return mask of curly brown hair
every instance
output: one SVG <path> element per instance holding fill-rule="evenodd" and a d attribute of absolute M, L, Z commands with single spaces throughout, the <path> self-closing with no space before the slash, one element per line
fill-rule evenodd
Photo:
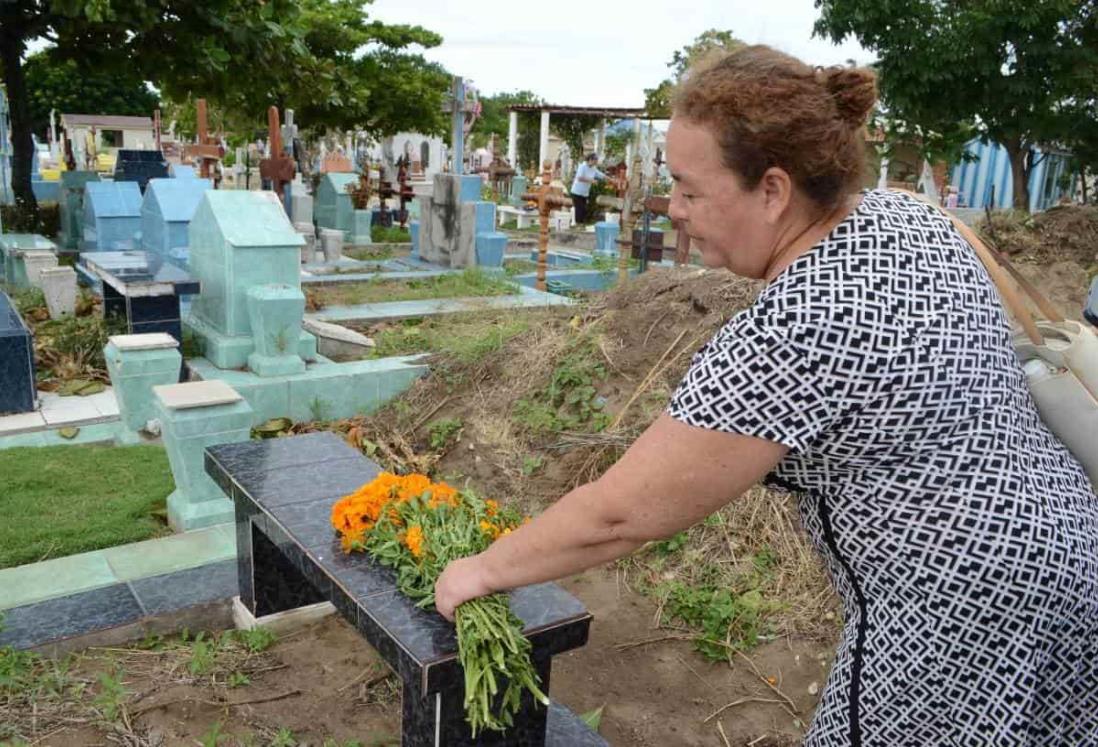
<path fill-rule="evenodd" d="M 712 127 L 722 150 L 724 165 L 738 175 L 745 189 L 755 189 L 767 169 L 776 166 L 786 171 L 800 189 L 820 207 L 835 208 L 845 197 L 860 188 L 866 164 L 864 126 L 877 97 L 876 74 L 870 69 L 850 67 L 814 68 L 791 56 L 759 44 L 706 58 L 691 69 L 677 89 L 673 102 L 673 114 Z"/>

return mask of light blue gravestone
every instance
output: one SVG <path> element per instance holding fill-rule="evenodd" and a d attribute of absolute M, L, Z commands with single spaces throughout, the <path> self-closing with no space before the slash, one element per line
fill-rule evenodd
<path fill-rule="evenodd" d="M 207 359 L 220 369 L 238 369 L 247 366 L 249 357 L 256 349 L 248 299 L 248 291 L 256 286 L 281 285 L 300 290 L 300 251 L 305 239 L 293 229 L 275 193 L 237 190 L 211 190 L 205 192 L 189 228 L 190 248 L 190 272 L 201 282 L 201 293 L 193 302 L 187 324 L 199 339 Z M 295 340 L 284 343 L 306 361 L 316 359 L 316 338 L 302 331 Z"/>
<path fill-rule="evenodd" d="M 66 171 L 61 173 L 60 202 L 60 248 L 69 251 L 78 251 L 83 233 L 85 184 L 100 181 L 99 173 L 92 171 Z"/>
<path fill-rule="evenodd" d="M 347 190 L 348 186 L 352 186 L 358 183 L 358 175 L 354 173 L 329 173 L 324 175 L 318 187 L 314 207 L 315 222 L 320 228 L 337 229 L 349 235 L 353 232 L 354 211 L 350 193 Z"/>
<path fill-rule="evenodd" d="M 183 269 L 188 269 L 189 224 L 205 192 L 213 188 L 211 179 L 185 178 L 151 178 L 146 189 L 142 206 L 142 245 L 145 250 L 159 255 Z"/>
<path fill-rule="evenodd" d="M 281 376 L 303 373 L 306 369 L 305 362 L 298 353 L 298 344 L 301 334 L 305 303 L 305 298 L 300 288 L 287 285 L 268 284 L 252 287 L 247 292 L 247 302 L 255 349 L 248 357 L 248 368 L 260 377 Z"/>
<path fill-rule="evenodd" d="M 198 178 L 198 175 L 193 166 L 178 164 L 172 164 L 169 168 L 170 176 L 176 178 L 189 179 Z"/>
<path fill-rule="evenodd" d="M 518 174 L 512 178 L 509 199 L 510 204 L 514 206 L 519 206 L 525 203 L 521 196 L 527 191 L 527 186 L 528 180 L 524 175 Z"/>
<path fill-rule="evenodd" d="M 595 223 L 596 242 L 595 251 L 601 254 L 617 256 L 618 252 L 617 240 L 620 230 L 619 224 L 607 221 Z"/>
<path fill-rule="evenodd" d="M 125 181 L 121 182 L 88 182 L 85 186 L 83 238 L 80 251 L 130 251 L 138 248 L 140 241 L 142 195 L 136 182 Z"/>
<path fill-rule="evenodd" d="M 153 387 L 178 383 L 182 361 L 178 341 L 166 333 L 150 333 L 112 336 L 103 351 L 113 390 L 117 398 L 121 421 L 125 427 L 117 439 L 123 443 L 141 443 L 140 433 L 156 415 Z"/>
<path fill-rule="evenodd" d="M 241 395 L 222 380 L 181 383 L 154 387 L 154 406 L 176 487 L 167 499 L 169 524 L 177 531 L 187 531 L 230 521 L 234 512 L 233 504 L 204 471 L 204 449 L 209 446 L 249 440 L 254 412 Z"/>
<path fill-rule="evenodd" d="M 348 243 L 353 246 L 362 245 L 368 245 L 373 243 L 371 234 L 373 211 L 369 210 L 353 210 L 353 221 L 351 233 L 348 239 Z"/>

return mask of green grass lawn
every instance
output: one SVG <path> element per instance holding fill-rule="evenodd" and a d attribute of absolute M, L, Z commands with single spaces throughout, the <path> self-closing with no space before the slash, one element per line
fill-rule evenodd
<path fill-rule="evenodd" d="M 380 278 L 367 281 L 318 286 L 314 289 L 313 298 L 322 306 L 338 306 L 410 300 L 495 296 L 519 293 L 517 286 L 497 274 L 491 274 L 476 268 L 471 268 L 459 273 L 416 279 L 386 279 Z"/>
<path fill-rule="evenodd" d="M 108 447 L 74 445 L 0 450 L 0 567 L 9 567 L 147 539 L 170 533 L 162 520 L 165 502 L 174 485 L 165 449 L 157 446 Z"/>

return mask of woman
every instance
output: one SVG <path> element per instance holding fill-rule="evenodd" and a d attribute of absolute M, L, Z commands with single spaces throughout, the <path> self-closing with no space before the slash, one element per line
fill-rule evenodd
<path fill-rule="evenodd" d="M 1008 324 L 993 285 L 969 246 L 938 211 L 902 194 L 876 191 L 857 194 L 863 166 L 863 125 L 876 97 L 873 73 L 856 68 L 814 69 L 771 49 L 751 46 L 693 71 L 678 93 L 666 148 L 674 185 L 670 216 L 683 222 L 707 264 L 769 282 L 754 305 L 735 317 L 697 354 L 668 409 L 601 479 L 571 492 L 542 515 L 480 555 L 451 564 L 437 583 L 437 603 L 444 616 L 468 598 L 568 575 L 611 560 L 695 523 L 766 476 L 799 492 L 802 521 L 826 562 L 846 613 L 842 640 L 806 745 L 1098 745 L 1098 502 L 1081 468 L 1040 422 L 1013 351 Z"/>

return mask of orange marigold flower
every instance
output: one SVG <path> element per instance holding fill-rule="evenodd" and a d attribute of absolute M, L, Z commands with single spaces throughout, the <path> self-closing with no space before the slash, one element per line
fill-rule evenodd
<path fill-rule="evenodd" d="M 431 496 L 429 503 L 429 507 L 433 509 L 445 504 L 455 508 L 458 504 L 458 490 L 443 482 L 430 485 Z"/>
<path fill-rule="evenodd" d="M 485 520 L 481 520 L 479 523 L 481 530 L 492 539 L 496 539 L 500 533 L 500 528 L 497 526 Z"/>
<path fill-rule="evenodd" d="M 424 536 L 420 525 L 411 525 L 403 536 L 403 542 L 410 551 L 414 557 L 419 558 L 423 556 L 423 546 Z"/>
<path fill-rule="evenodd" d="M 485 500 L 486 511 L 488 516 L 495 516 L 499 509 L 499 505 L 497 501 L 491 499 Z"/>

